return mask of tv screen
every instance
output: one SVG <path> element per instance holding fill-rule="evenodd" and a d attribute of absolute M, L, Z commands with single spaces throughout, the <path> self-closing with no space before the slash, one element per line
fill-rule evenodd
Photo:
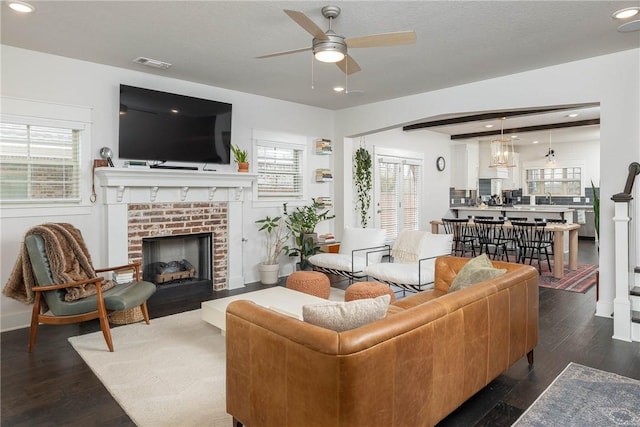
<path fill-rule="evenodd" d="M 119 158 L 139 160 L 229 164 L 230 160 L 231 125 L 232 104 L 124 85 L 120 85 L 119 138 Z"/>

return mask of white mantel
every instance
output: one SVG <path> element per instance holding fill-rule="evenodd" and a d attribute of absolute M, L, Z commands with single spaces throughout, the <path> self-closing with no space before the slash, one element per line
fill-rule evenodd
<path fill-rule="evenodd" d="M 111 168 L 103 167 L 95 170 L 107 204 L 120 203 L 135 203 L 168 201 L 173 202 L 185 201 L 242 200 L 243 190 L 252 186 L 253 181 L 257 178 L 257 174 L 226 172 L 140 168 Z M 227 192 L 223 196 L 220 192 Z"/>
<path fill-rule="evenodd" d="M 252 184 L 257 178 L 257 174 L 244 173 L 141 168 L 111 168 L 103 167 L 95 170 L 98 185 L 102 190 L 97 196 L 105 207 L 107 265 L 121 265 L 127 263 L 128 233 L 127 205 L 131 203 L 194 202 L 228 202 L 228 235 L 229 243 L 228 266 L 228 289 L 242 287 L 244 283 L 242 266 L 242 232 L 244 189 L 251 188 Z"/>

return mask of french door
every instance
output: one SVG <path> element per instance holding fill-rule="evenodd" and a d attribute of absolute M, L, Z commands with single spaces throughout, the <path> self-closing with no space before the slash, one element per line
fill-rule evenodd
<path fill-rule="evenodd" d="M 374 222 L 377 228 L 385 228 L 387 241 L 395 240 L 401 230 L 406 229 L 420 229 L 420 215 L 422 199 L 422 160 L 419 155 L 412 156 L 407 153 L 402 155 L 389 151 L 397 155 L 385 155 L 386 150 L 381 153 L 379 149 L 375 154 L 375 169 L 374 192 L 375 196 L 374 205 L 375 209 Z"/>

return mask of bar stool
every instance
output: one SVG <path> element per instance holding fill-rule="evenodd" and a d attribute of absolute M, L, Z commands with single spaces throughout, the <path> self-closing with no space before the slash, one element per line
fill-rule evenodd
<path fill-rule="evenodd" d="M 464 257 L 466 254 L 467 246 L 469 246 L 473 257 L 476 256 L 474 245 L 474 238 L 470 231 L 470 226 L 467 219 L 461 218 L 442 218 L 443 226 L 446 234 L 453 234 L 452 249 L 451 254 L 455 256 L 459 253 Z"/>

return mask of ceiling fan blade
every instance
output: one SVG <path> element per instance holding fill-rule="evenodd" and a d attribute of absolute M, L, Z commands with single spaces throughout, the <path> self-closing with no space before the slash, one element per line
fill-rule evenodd
<path fill-rule="evenodd" d="M 346 74 L 349 75 L 359 71 L 361 71 L 361 67 L 357 63 L 351 56 L 347 55 L 346 54 L 345 59 L 335 64 Z"/>
<path fill-rule="evenodd" d="M 324 31 L 319 27 L 310 19 L 303 13 L 298 11 L 288 10 L 285 9 L 284 12 L 299 25 L 309 33 L 317 39 L 322 40 L 327 40 L 328 38 Z"/>
<path fill-rule="evenodd" d="M 257 59 L 263 59 L 272 57 L 279 56 L 296 53 L 305 51 L 309 51 L 312 49 L 309 47 L 305 48 L 303 48 L 286 51 L 275 53 L 265 55 L 254 58 Z"/>
<path fill-rule="evenodd" d="M 402 32 L 397 32 L 371 35 L 346 39 L 345 42 L 349 48 L 357 48 L 380 47 L 401 45 L 408 44 L 412 44 L 416 42 L 416 33 L 413 31 L 400 31 Z"/>

